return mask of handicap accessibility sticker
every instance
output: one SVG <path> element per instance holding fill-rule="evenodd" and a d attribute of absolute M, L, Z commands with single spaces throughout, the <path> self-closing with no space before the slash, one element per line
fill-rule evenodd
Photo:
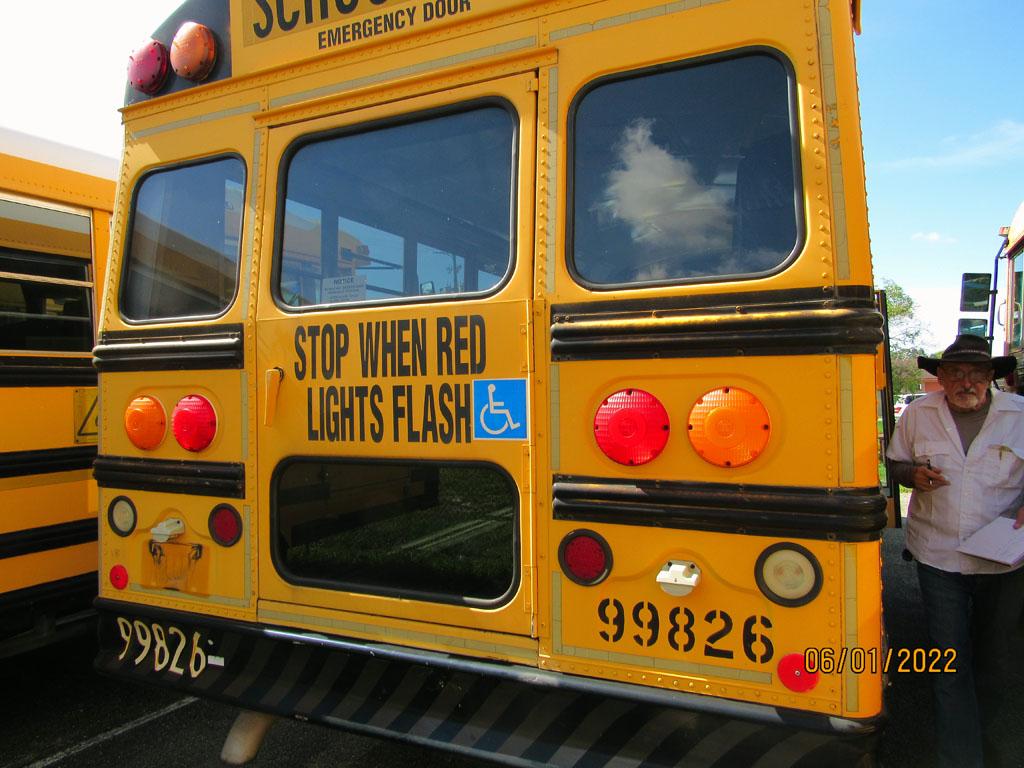
<path fill-rule="evenodd" d="M 528 419 L 526 379 L 490 379 L 473 381 L 473 409 L 474 417 L 473 440 L 526 440 Z"/>

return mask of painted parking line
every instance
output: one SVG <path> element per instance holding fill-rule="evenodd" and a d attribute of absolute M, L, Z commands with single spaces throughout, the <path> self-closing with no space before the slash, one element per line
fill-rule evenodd
<path fill-rule="evenodd" d="M 46 768 L 107 741 L 161 718 L 198 701 L 197 697 L 186 697 L 162 709 L 134 720 L 98 735 L 77 745 L 31 764 L 26 768 Z"/>

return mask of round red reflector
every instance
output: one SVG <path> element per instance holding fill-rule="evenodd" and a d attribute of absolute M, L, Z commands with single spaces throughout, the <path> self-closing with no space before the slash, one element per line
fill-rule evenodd
<path fill-rule="evenodd" d="M 605 579 L 610 572 L 612 563 L 611 551 L 606 541 L 597 533 L 587 530 L 578 530 L 570 533 L 563 539 L 559 547 L 559 561 L 564 573 L 574 582 L 586 586 L 596 585 Z"/>
<path fill-rule="evenodd" d="M 635 389 L 619 390 L 606 398 L 596 412 L 594 420 L 594 434 L 600 449 L 612 460 L 625 465 L 639 465 L 647 463 L 659 455 L 667 442 L 670 429 L 668 413 L 658 399 L 646 391 Z"/>
<path fill-rule="evenodd" d="M 172 430 L 175 438 L 182 447 L 191 452 L 201 451 L 210 445 L 216 433 L 217 419 L 212 405 L 206 398 L 193 394 L 182 398 L 175 407 L 172 416 Z"/>
<path fill-rule="evenodd" d="M 204 25 L 189 20 L 179 28 L 172 42 L 170 52 L 170 61 L 174 71 L 180 76 L 198 83 L 209 75 L 216 61 L 216 43 L 212 31 Z"/>
<path fill-rule="evenodd" d="M 134 88 L 149 95 L 157 93 L 163 85 L 167 75 L 169 64 L 169 57 L 167 49 L 162 43 L 151 39 L 130 54 L 128 70 L 128 77 L 130 85 Z"/>
<path fill-rule="evenodd" d="M 809 673 L 806 669 L 804 656 L 800 653 L 792 653 L 782 657 L 778 663 L 777 670 L 779 679 L 786 687 L 795 692 L 806 692 L 816 687 L 820 678 L 820 672 Z"/>
<path fill-rule="evenodd" d="M 127 569 L 122 565 L 119 564 L 112 567 L 109 574 L 110 581 L 113 587 L 119 590 L 125 589 L 128 584 L 129 579 Z"/>
<path fill-rule="evenodd" d="M 224 504 L 216 507 L 211 511 L 208 522 L 209 530 L 212 538 L 219 544 L 226 547 L 232 546 L 240 539 L 242 532 L 242 522 L 239 514 L 232 506 Z"/>

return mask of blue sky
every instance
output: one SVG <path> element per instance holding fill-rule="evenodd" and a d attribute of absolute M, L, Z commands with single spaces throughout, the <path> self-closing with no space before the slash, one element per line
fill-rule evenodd
<path fill-rule="evenodd" d="M 857 45 L 870 222 L 876 279 L 890 278 L 904 287 L 915 299 L 929 334 L 928 349 L 945 347 L 955 333 L 961 272 L 991 272 L 999 227 L 1008 223 L 1024 195 L 1024 99 L 1020 94 L 1024 56 L 1019 51 L 1024 22 L 1024 0 L 863 0 L 863 30 Z M 0 34 L 0 125 L 116 157 L 120 153 L 121 133 L 118 109 L 122 101 L 127 57 L 177 6 L 180 0 L 104 0 L 102 21 L 97 20 L 95 3 L 78 0 L 47 0 L 46 23 L 39 14 L 39 4 L 6 0 Z"/>
<path fill-rule="evenodd" d="M 934 348 L 943 348 L 953 339 L 959 314 L 959 284 L 961 272 L 991 272 L 999 244 L 998 229 L 1009 222 L 1024 197 L 1024 106 L 1020 42 L 1024 24 L 1024 1 L 1009 0 L 863 0 L 863 32 L 856 41 L 871 235 L 876 282 L 888 277 L 903 286 L 917 302 Z M 1006 262 L 1000 263 L 1000 275 L 1005 274 Z M 1003 334 L 997 325 L 997 343 Z"/>

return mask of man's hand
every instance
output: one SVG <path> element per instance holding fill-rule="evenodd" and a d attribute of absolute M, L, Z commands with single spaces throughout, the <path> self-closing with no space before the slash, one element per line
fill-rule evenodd
<path fill-rule="evenodd" d="M 1016 520 L 1013 527 L 1016 529 L 1020 529 L 1024 524 L 1024 505 L 1017 511 Z"/>
<path fill-rule="evenodd" d="M 916 490 L 924 492 L 929 492 L 935 490 L 940 487 L 950 485 L 949 481 L 945 478 L 941 470 L 923 465 L 916 465 L 913 471 L 913 485 Z M 1019 516 L 1018 519 L 1024 525 L 1024 516 Z"/>

